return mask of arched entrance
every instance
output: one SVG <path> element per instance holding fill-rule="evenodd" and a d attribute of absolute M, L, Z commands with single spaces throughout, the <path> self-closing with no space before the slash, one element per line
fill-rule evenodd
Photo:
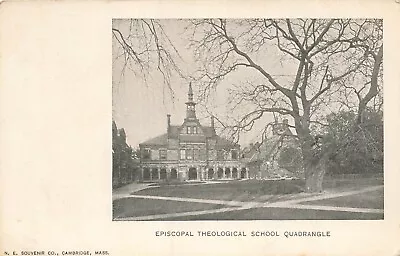
<path fill-rule="evenodd" d="M 157 180 L 159 178 L 158 175 L 158 169 L 157 168 L 153 168 L 151 174 L 151 179 L 153 180 Z"/>
<path fill-rule="evenodd" d="M 222 168 L 218 168 L 217 177 L 219 179 L 221 179 L 223 176 L 223 169 Z"/>
<path fill-rule="evenodd" d="M 247 175 L 246 174 L 246 168 L 242 168 L 241 170 L 241 174 L 240 178 L 243 179 L 245 179 Z"/>
<path fill-rule="evenodd" d="M 194 167 L 190 168 L 189 167 L 189 171 L 188 176 L 189 180 L 195 180 L 199 179 L 197 177 L 197 172 L 196 168 L 192 168 Z"/>
<path fill-rule="evenodd" d="M 226 168 L 225 171 L 225 177 L 227 178 L 231 178 L 232 177 L 231 174 L 232 176 L 230 168 Z"/>
<path fill-rule="evenodd" d="M 171 172 L 171 179 L 178 179 L 177 169 L 176 171 L 176 169 L 172 169 Z"/>
<path fill-rule="evenodd" d="M 214 177 L 214 169 L 213 168 L 209 168 L 208 171 L 208 179 L 213 179 Z"/>
<path fill-rule="evenodd" d="M 165 180 L 167 177 L 167 173 L 165 168 L 162 168 L 160 171 L 160 178 L 161 180 Z"/>
<path fill-rule="evenodd" d="M 232 171 L 232 178 L 237 179 L 238 177 L 238 172 L 237 168 L 233 168 Z"/>
<path fill-rule="evenodd" d="M 149 168 L 144 168 L 143 171 L 143 180 L 150 180 L 150 172 Z"/>

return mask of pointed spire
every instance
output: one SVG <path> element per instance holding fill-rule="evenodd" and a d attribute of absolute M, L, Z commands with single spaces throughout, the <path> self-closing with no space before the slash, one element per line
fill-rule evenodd
<path fill-rule="evenodd" d="M 187 119 L 196 119 L 195 107 L 196 103 L 193 100 L 193 91 L 192 86 L 190 81 L 189 85 L 188 98 L 188 102 L 184 103 L 187 105 Z"/>
<path fill-rule="evenodd" d="M 193 92 L 191 82 L 189 84 L 188 99 L 189 102 L 193 102 Z"/>
<path fill-rule="evenodd" d="M 168 131 L 169 131 L 171 124 L 171 115 L 169 114 L 167 114 L 167 125 Z"/>

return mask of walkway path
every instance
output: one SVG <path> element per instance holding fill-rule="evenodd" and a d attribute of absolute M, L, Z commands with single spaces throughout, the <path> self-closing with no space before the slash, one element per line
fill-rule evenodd
<path fill-rule="evenodd" d="M 353 195 L 377 190 L 384 187 L 381 185 L 379 186 L 370 187 L 358 190 L 325 194 L 314 196 L 305 197 L 298 199 L 292 199 L 271 203 L 251 202 L 229 201 L 220 200 L 198 199 L 190 198 L 170 197 L 135 195 L 130 195 L 125 197 L 148 199 L 177 201 L 186 202 L 205 203 L 231 206 L 230 207 L 201 211 L 196 211 L 176 213 L 163 214 L 143 216 L 118 218 L 117 220 L 150 220 L 188 216 L 194 216 L 198 215 L 219 213 L 231 211 L 236 211 L 257 208 L 280 208 L 303 209 L 315 210 L 336 211 L 348 212 L 369 213 L 383 213 L 382 209 L 359 208 L 311 205 L 300 205 L 299 203 L 321 200 Z"/>
<path fill-rule="evenodd" d="M 112 197 L 113 201 L 119 199 L 127 197 L 129 197 L 131 193 L 139 191 L 150 187 L 154 188 L 158 186 L 149 186 L 153 184 L 154 183 L 132 183 L 122 187 L 114 189 L 112 192 Z"/>
<path fill-rule="evenodd" d="M 173 197 L 167 197 L 157 196 L 137 195 L 129 195 L 128 198 L 132 198 L 149 199 L 168 200 L 169 201 L 178 201 L 185 202 L 200 203 L 217 204 L 219 205 L 224 204 L 222 205 L 237 206 L 241 206 L 245 203 L 238 201 L 228 201 L 222 200 L 202 199 L 189 198 Z"/>
<path fill-rule="evenodd" d="M 156 185 L 158 183 L 132 183 L 122 187 L 114 189 L 112 193 L 112 197 L 113 201 L 116 200 L 129 197 L 133 197 L 130 195 L 135 192 L 149 188 L 154 188 L 161 187 Z M 226 183 L 229 181 L 204 181 L 206 182 L 197 183 L 193 182 L 193 183 L 190 182 L 182 184 L 179 184 L 179 186 L 187 186 L 204 185 L 211 184 Z M 165 200 L 167 199 L 162 199 Z"/>

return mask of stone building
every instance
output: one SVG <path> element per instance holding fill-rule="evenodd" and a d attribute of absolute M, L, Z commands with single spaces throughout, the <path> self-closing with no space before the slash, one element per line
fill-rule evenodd
<path fill-rule="evenodd" d="M 281 123 L 277 122 L 272 125 L 272 136 L 263 139 L 262 143 L 255 143 L 244 149 L 241 153 L 242 162 L 246 163 L 252 178 L 265 178 L 294 177 L 298 177 L 301 171 L 301 154 L 298 142 L 296 138 L 291 131 L 288 124 L 288 120 L 284 119 Z"/>
<path fill-rule="evenodd" d="M 211 116 L 211 126 L 207 126 L 200 123 L 196 116 L 196 104 L 193 100 L 193 93 L 191 84 L 189 84 L 188 100 L 186 103 L 186 117 L 180 125 L 171 125 L 171 116 L 167 114 L 167 128 L 165 133 L 139 144 L 141 156 L 140 161 L 141 178 L 143 181 L 156 180 L 178 180 L 182 181 L 191 180 L 232 179 L 248 178 L 248 171 L 245 166 L 240 161 L 239 153 L 241 148 L 238 144 L 217 135 L 214 126 L 214 118 Z"/>

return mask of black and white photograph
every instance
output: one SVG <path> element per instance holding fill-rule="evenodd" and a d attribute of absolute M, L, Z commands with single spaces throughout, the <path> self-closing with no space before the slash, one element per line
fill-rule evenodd
<path fill-rule="evenodd" d="M 0 1 L 0 253 L 5 256 L 32 255 L 66 256 L 71 255 L 211 255 L 296 255 L 300 256 L 399 255 L 400 221 L 398 148 L 400 144 L 400 101 L 399 44 L 400 4 L 397 0 L 295 1 L 232 1 L 192 0 L 142 1 Z"/>
<path fill-rule="evenodd" d="M 113 95 L 112 136 L 112 193 L 113 221 L 155 220 L 301 220 L 305 219 L 374 220 L 383 219 L 384 196 L 383 177 L 383 21 L 379 19 L 281 19 L 112 19 L 112 90 Z"/>

